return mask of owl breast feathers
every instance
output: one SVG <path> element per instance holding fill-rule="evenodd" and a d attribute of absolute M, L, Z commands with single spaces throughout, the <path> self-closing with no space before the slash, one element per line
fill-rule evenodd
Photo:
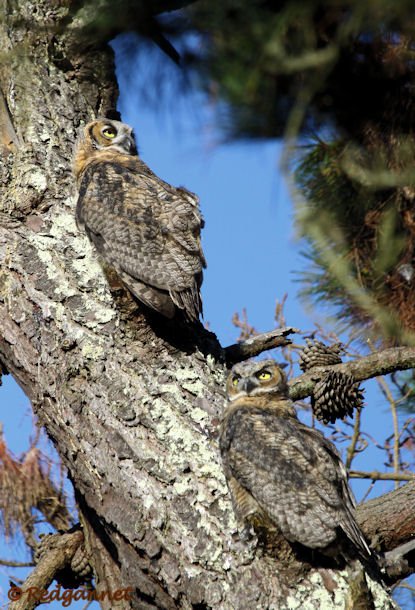
<path fill-rule="evenodd" d="M 249 362 L 234 366 L 227 383 L 228 404 L 225 410 L 221 427 L 220 446 L 224 469 L 237 517 L 243 522 L 258 523 L 258 517 L 273 525 L 288 541 L 324 551 L 345 539 L 358 557 L 371 558 L 371 552 L 355 519 L 355 502 L 347 481 L 345 469 L 335 446 L 318 431 L 308 427 L 299 421 L 288 395 L 285 375 L 276 362 L 269 361 Z"/>
<path fill-rule="evenodd" d="M 200 242 L 200 234 L 203 222 L 198 206 L 197 196 L 183 188 L 175 188 L 158 178 L 138 156 L 131 127 L 123 123 L 101 118 L 88 124 L 80 137 L 75 150 L 74 169 L 80 191 L 76 211 L 77 225 L 84 229 L 105 263 L 114 268 L 121 279 L 135 297 L 148 306 L 169 318 L 175 315 L 176 309 L 183 310 L 186 319 L 197 320 L 202 310 L 200 291 L 205 261 Z"/>

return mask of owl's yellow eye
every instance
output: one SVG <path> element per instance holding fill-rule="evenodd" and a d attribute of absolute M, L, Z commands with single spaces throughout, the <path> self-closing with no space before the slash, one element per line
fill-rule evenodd
<path fill-rule="evenodd" d="M 257 378 L 262 381 L 263 380 L 269 380 L 271 377 L 272 376 L 270 372 L 266 371 L 260 371 L 262 372 L 258 373 Z"/>
<path fill-rule="evenodd" d="M 238 385 L 239 377 L 234 377 L 232 380 L 232 384 L 235 388 Z"/>
<path fill-rule="evenodd" d="M 106 138 L 111 139 L 115 138 L 115 137 L 117 133 L 114 127 L 107 127 L 102 130 L 102 133 Z"/>

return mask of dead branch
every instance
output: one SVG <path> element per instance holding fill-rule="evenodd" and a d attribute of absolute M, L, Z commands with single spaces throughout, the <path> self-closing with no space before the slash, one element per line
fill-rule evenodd
<path fill-rule="evenodd" d="M 225 348 L 225 354 L 227 365 L 229 368 L 236 363 L 256 356 L 265 351 L 278 347 L 282 347 L 291 344 L 291 340 L 287 339 L 287 335 L 300 332 L 297 328 L 290 327 L 277 329 L 251 337 L 239 343 L 233 344 Z"/>

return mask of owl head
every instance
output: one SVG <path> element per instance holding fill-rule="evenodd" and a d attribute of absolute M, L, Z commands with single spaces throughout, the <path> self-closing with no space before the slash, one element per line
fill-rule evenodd
<path fill-rule="evenodd" d="M 111 147 L 111 150 L 115 150 L 121 153 L 129 155 L 137 155 L 137 149 L 132 127 L 124 123 L 104 118 L 100 118 L 87 124 L 83 131 L 83 140 L 90 144 L 92 150 L 103 150 Z"/>
<path fill-rule="evenodd" d="M 228 400 L 231 401 L 248 396 L 258 396 L 266 394 L 271 394 L 281 396 L 286 396 L 288 391 L 286 376 L 281 367 L 276 361 L 270 359 L 259 361 L 248 361 L 236 364 L 232 369 L 227 381 L 226 391 Z"/>

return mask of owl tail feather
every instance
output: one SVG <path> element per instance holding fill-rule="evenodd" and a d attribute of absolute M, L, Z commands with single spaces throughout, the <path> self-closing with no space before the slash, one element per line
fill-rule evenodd
<path fill-rule="evenodd" d="M 346 535 L 346 540 L 344 540 L 345 550 L 346 548 L 345 556 L 348 557 L 349 555 L 353 558 L 357 557 L 366 568 L 374 580 L 383 581 L 384 577 L 382 570 L 382 561 L 380 556 L 374 550 L 369 547 L 359 527 L 353 518 L 341 524 L 341 528 Z"/>
<path fill-rule="evenodd" d="M 197 321 L 202 310 L 202 304 L 200 294 L 197 287 L 189 288 L 179 292 L 167 292 L 144 283 L 137 279 L 132 277 L 121 270 L 117 268 L 117 272 L 123 282 L 136 298 L 147 306 L 170 319 L 174 318 L 176 311 L 176 307 L 184 313 L 186 319 L 190 321 Z"/>
<path fill-rule="evenodd" d="M 200 293 L 197 287 L 192 287 L 179 292 L 175 292 L 171 291 L 170 294 L 172 300 L 175 305 L 184 312 L 186 318 L 190 321 L 197 321 L 200 314 L 203 315 L 202 303 Z"/>
<path fill-rule="evenodd" d="M 130 276 L 122 271 L 118 270 L 118 273 L 123 282 L 134 296 L 145 305 L 170 319 L 174 317 L 176 309 L 168 293 L 160 290 L 144 283 Z"/>

